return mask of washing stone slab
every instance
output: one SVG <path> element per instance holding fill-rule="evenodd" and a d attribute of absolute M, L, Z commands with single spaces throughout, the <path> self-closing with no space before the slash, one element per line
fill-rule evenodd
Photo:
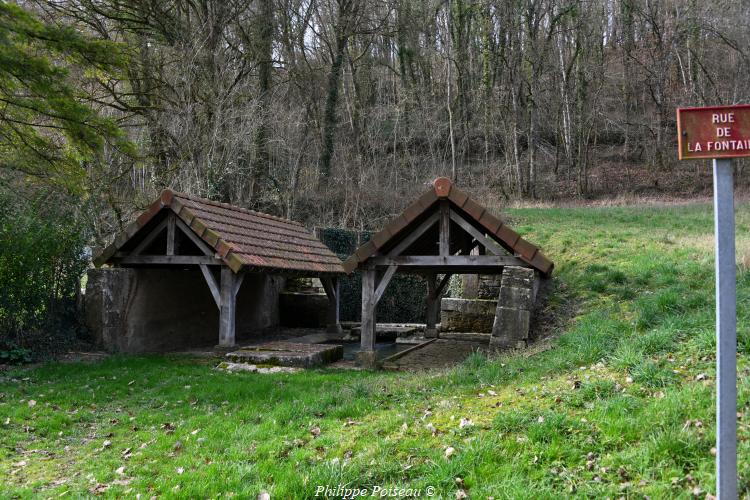
<path fill-rule="evenodd" d="M 274 341 L 262 344 L 244 347 L 236 351 L 227 353 L 226 357 L 233 362 L 240 363 L 260 364 L 306 368 L 315 367 L 342 359 L 343 355 L 343 345 L 299 343 L 279 341 Z"/>

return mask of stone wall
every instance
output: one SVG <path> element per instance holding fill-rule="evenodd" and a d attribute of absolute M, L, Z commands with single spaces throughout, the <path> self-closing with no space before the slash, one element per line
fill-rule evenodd
<path fill-rule="evenodd" d="M 443 298 L 441 302 L 440 329 L 441 332 L 488 333 L 492 331 L 494 315 L 496 307 L 496 301 L 492 300 L 449 298 Z"/>
<path fill-rule="evenodd" d="M 315 278 L 294 278 L 287 280 L 286 285 L 279 298 L 280 320 L 281 325 L 287 327 L 322 328 L 327 326 L 327 316 L 328 298 L 319 279 Z"/>
<path fill-rule="evenodd" d="M 133 353 L 144 352 L 159 352 L 196 347 L 211 346 L 218 344 L 219 312 L 201 272 L 197 269 L 131 268 L 102 268 L 89 270 L 85 301 L 87 324 L 99 346 L 109 351 Z M 260 274 L 247 274 L 237 297 L 236 335 L 238 341 L 250 339 L 259 331 L 279 324 L 278 296 L 284 282 L 282 277 Z"/>
<path fill-rule="evenodd" d="M 526 346 L 529 336 L 531 317 L 539 286 L 539 276 L 535 270 L 523 267 L 507 266 L 503 271 L 490 344 L 502 348 L 521 348 Z"/>

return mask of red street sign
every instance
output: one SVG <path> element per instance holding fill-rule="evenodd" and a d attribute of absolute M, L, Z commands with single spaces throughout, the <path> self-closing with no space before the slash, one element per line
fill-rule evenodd
<path fill-rule="evenodd" d="M 732 158 L 750 156 L 750 105 L 735 105 L 731 106 L 698 107 L 677 109 L 678 147 L 679 160 L 692 159 Z"/>

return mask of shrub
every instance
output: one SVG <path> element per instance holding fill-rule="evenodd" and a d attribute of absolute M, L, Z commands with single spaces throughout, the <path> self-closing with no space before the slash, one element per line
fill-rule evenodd
<path fill-rule="evenodd" d="M 60 337 L 69 335 L 76 324 L 76 301 L 80 288 L 80 280 L 88 261 L 84 251 L 86 239 L 78 213 L 77 200 L 46 190 L 23 190 L 19 193 L 6 186 L 0 186 L 0 351 L 6 353 L 6 360 L 22 361 L 26 357 L 19 349 L 37 348 L 40 341 L 47 344 L 58 341 Z"/>

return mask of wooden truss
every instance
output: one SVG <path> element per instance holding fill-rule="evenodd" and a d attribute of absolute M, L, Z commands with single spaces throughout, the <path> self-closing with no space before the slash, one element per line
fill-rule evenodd
<path fill-rule="evenodd" d="M 234 347 L 236 340 L 236 300 L 247 272 L 234 273 L 211 247 L 193 232 L 175 213 L 168 209 L 167 217 L 152 228 L 130 252 L 117 252 L 112 260 L 117 266 L 131 267 L 155 265 L 160 266 L 198 266 L 207 284 L 219 312 L 219 347 Z M 322 277 L 321 280 L 329 301 L 328 314 L 328 331 L 341 332 L 339 318 L 339 283 L 337 277 Z M 180 242 L 182 237 L 188 238 L 199 250 L 204 255 L 180 255 Z M 166 250 L 164 254 L 153 254 L 147 253 L 152 244 L 166 232 Z"/>
<path fill-rule="evenodd" d="M 360 265 L 362 272 L 362 313 L 360 362 L 364 365 L 374 367 L 376 360 L 375 352 L 376 328 L 376 307 L 396 272 L 414 272 L 424 275 L 427 282 L 426 336 L 435 336 L 441 300 L 452 274 L 499 274 L 505 266 L 531 267 L 515 255 L 510 255 L 488 236 L 479 230 L 460 213 L 453 209 L 449 200 L 439 200 L 438 209 L 393 246 L 389 251 L 375 254 Z M 421 243 L 435 231 L 428 233 L 436 224 L 438 228 L 437 255 L 420 255 L 404 254 L 413 246 L 425 248 Z M 466 243 L 456 252 L 451 253 L 451 243 L 459 240 Z M 457 227 L 462 234 L 451 235 L 452 222 L 454 231 Z M 476 247 L 478 255 L 471 254 Z"/>

